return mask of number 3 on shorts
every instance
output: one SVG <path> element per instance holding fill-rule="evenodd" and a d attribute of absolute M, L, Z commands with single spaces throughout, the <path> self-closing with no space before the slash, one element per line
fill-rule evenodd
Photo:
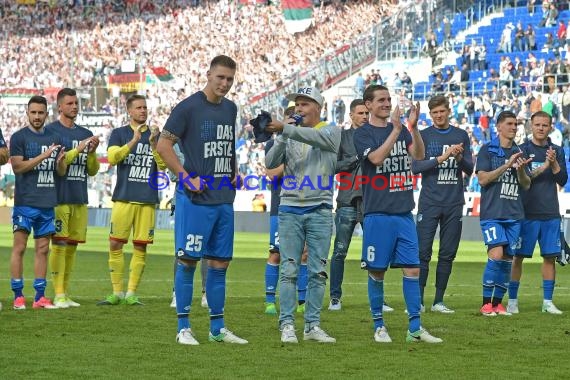
<path fill-rule="evenodd" d="M 375 258 L 375 248 L 372 246 L 368 246 L 367 249 L 367 261 L 370 262 L 374 262 Z"/>
<path fill-rule="evenodd" d="M 200 252 L 202 247 L 202 242 L 203 236 L 201 235 L 188 234 L 187 236 L 186 251 L 191 252 Z"/>

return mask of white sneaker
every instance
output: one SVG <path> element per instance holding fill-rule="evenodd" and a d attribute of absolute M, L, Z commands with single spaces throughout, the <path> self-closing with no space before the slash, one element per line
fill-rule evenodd
<path fill-rule="evenodd" d="M 375 342 L 382 343 L 391 343 L 392 341 L 389 335 L 385 326 L 380 327 L 382 328 L 377 328 L 374 334 L 374 338 Z"/>
<path fill-rule="evenodd" d="M 408 331 L 407 334 L 406 338 L 406 342 L 412 342 L 419 343 L 417 342 L 436 343 L 441 343 L 444 341 L 441 339 L 433 336 L 426 330 L 421 327 L 420 326 L 420 330 L 419 330 L 413 334 Z"/>
<path fill-rule="evenodd" d="M 449 308 L 442 302 L 436 304 L 431 306 L 431 311 L 433 312 L 437 312 L 445 314 L 450 314 L 455 313 L 455 311 Z"/>
<path fill-rule="evenodd" d="M 560 310 L 554 305 L 552 301 L 544 301 L 542 307 L 542 312 L 552 314 L 559 315 L 564 313 Z"/>
<path fill-rule="evenodd" d="M 318 326 L 315 326 L 309 330 L 304 332 L 304 340 L 314 340 L 318 342 L 325 343 L 335 343 L 336 339 L 330 336 L 323 330 Z"/>
<path fill-rule="evenodd" d="M 188 345 L 199 345 L 199 343 L 195 338 L 190 328 L 188 328 L 180 330 L 176 337 L 176 341 L 181 344 Z"/>
<path fill-rule="evenodd" d="M 207 298 L 205 292 L 203 295 L 202 293 L 201 303 L 201 307 L 206 308 L 208 308 L 208 303 Z"/>
<path fill-rule="evenodd" d="M 295 332 L 294 326 L 292 324 L 288 324 L 283 327 L 283 329 L 281 335 L 281 342 L 286 343 L 298 343 L 298 340 L 296 335 Z"/>
<path fill-rule="evenodd" d="M 210 331 L 209 336 L 209 341 L 212 342 L 221 342 L 239 344 L 246 344 L 249 342 L 248 341 L 237 336 L 232 332 L 226 328 L 222 328 L 217 336 L 212 335 Z"/>
<path fill-rule="evenodd" d="M 172 308 L 176 308 L 176 295 L 174 291 L 173 290 L 172 298 L 172 302 L 171 300 L 170 307 Z"/>
<path fill-rule="evenodd" d="M 507 308 L 507 312 L 513 314 L 519 314 L 518 301 L 517 299 L 509 299 L 508 301 Z M 544 308 L 543 306 L 543 310 L 544 312 Z"/>
<path fill-rule="evenodd" d="M 328 310 L 335 311 L 340 311 L 342 307 L 341 305 L 341 301 L 337 299 L 331 299 L 330 303 L 329 304 Z"/>
<path fill-rule="evenodd" d="M 73 300 L 66 296 L 66 301 L 69 307 L 80 307 L 81 305 Z"/>

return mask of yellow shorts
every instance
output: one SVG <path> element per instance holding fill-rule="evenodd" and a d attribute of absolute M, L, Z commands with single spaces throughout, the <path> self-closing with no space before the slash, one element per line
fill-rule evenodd
<path fill-rule="evenodd" d="M 56 232 L 51 239 L 56 240 L 65 241 L 69 243 L 85 243 L 86 239 L 86 234 L 88 219 L 88 212 L 87 205 L 83 204 L 62 204 L 55 207 L 55 226 Z"/>
<path fill-rule="evenodd" d="M 110 240 L 118 241 L 123 243 L 127 243 L 130 235 L 131 230 L 133 230 L 133 243 L 146 244 L 152 244 L 154 237 L 155 215 L 155 205 L 151 204 L 139 204 L 117 201 L 113 204 L 111 216 L 111 221 Z"/>

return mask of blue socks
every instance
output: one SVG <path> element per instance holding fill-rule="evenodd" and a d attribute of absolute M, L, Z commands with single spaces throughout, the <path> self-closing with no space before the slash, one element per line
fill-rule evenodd
<path fill-rule="evenodd" d="M 265 293 L 266 295 L 265 302 L 270 303 L 275 303 L 276 299 L 275 295 L 279 276 L 279 265 L 269 264 L 271 263 L 266 263 L 265 272 Z"/>
<path fill-rule="evenodd" d="M 482 282 L 483 286 L 483 304 L 490 303 L 495 289 L 496 282 L 500 275 L 501 265 L 499 261 L 488 259 L 487 263 L 484 270 Z"/>
<path fill-rule="evenodd" d="M 185 265 L 178 262 L 176 267 L 175 280 L 176 308 L 178 319 L 178 331 L 186 328 L 190 328 L 189 314 L 192 301 L 193 291 L 193 284 L 194 274 L 196 269 L 196 265 Z"/>
<path fill-rule="evenodd" d="M 511 261 L 503 260 L 498 262 L 500 268 L 495 281 L 495 291 L 493 297 L 493 306 L 495 306 L 502 302 L 502 300 L 509 286 L 512 263 Z"/>
<path fill-rule="evenodd" d="M 552 300 L 555 282 L 555 280 L 543 280 L 543 296 L 544 300 L 548 301 Z"/>
<path fill-rule="evenodd" d="M 403 276 L 403 292 L 408 312 L 409 324 L 408 330 L 412 333 L 417 332 L 421 328 L 420 315 L 421 299 L 420 295 L 419 278 L 417 277 L 409 277 Z"/>
<path fill-rule="evenodd" d="M 206 294 L 210 311 L 210 333 L 215 336 L 220 334 L 220 330 L 224 327 L 224 309 L 226 285 L 226 273 L 227 269 L 223 268 L 216 268 L 208 267 L 208 270 L 206 284 Z"/>
<path fill-rule="evenodd" d="M 518 289 L 519 291 L 520 282 L 511 280 L 509 283 L 508 291 L 509 299 L 509 300 L 513 300 L 518 298 Z"/>
<path fill-rule="evenodd" d="M 373 279 L 369 274 L 368 277 L 368 294 L 371 312 L 373 322 L 375 330 L 384 326 L 382 311 L 384 299 L 384 289 L 383 280 L 377 280 Z"/>
<path fill-rule="evenodd" d="M 34 301 L 37 301 L 43 297 L 44 297 L 47 283 L 46 279 L 42 278 L 36 278 L 34 281 L 33 286 L 36 291 L 36 293 Z"/>
<path fill-rule="evenodd" d="M 11 288 L 14 293 L 14 298 L 17 298 L 23 296 L 24 280 L 22 279 L 11 279 Z"/>
<path fill-rule="evenodd" d="M 300 264 L 299 269 L 297 281 L 298 299 L 299 304 L 305 303 L 306 294 L 308 282 L 308 277 L 307 264 Z"/>

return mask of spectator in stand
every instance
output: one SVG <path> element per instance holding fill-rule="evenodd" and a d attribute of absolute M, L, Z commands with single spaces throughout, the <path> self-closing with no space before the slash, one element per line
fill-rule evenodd
<path fill-rule="evenodd" d="M 567 32 L 567 28 L 566 25 L 563 20 L 560 20 L 557 32 L 558 43 L 559 47 L 564 47 L 566 43 Z"/>
<path fill-rule="evenodd" d="M 532 25 L 533 24 L 528 24 L 527 28 L 525 32 L 526 42 L 526 46 L 528 46 L 528 50 L 535 50 L 537 49 L 536 42 L 536 34 Z"/>
<path fill-rule="evenodd" d="M 528 0 L 527 5 L 527 9 L 528 13 L 532 16 L 534 14 L 535 8 L 535 4 L 536 0 Z"/>
<path fill-rule="evenodd" d="M 559 13 L 557 9 L 555 4 L 553 2 L 549 4 L 549 9 L 546 15 L 546 21 L 545 26 L 549 27 L 550 26 L 555 26 L 558 18 Z"/>
<path fill-rule="evenodd" d="M 524 29 L 520 20 L 519 20 L 516 26 L 515 33 L 515 49 L 519 51 L 523 51 L 526 50 L 525 37 L 525 33 Z"/>

